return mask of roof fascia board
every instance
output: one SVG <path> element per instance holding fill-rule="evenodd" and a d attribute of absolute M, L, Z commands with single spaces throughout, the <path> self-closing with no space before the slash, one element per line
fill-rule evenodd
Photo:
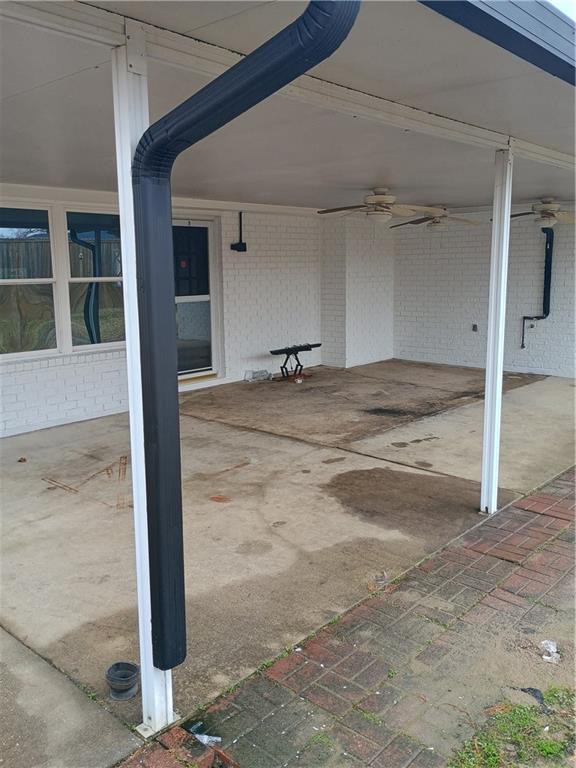
<path fill-rule="evenodd" d="M 480 127 L 368 94 L 310 76 L 304 75 L 278 93 L 282 96 L 357 118 L 471 145 L 494 149 L 505 149 L 512 145 L 516 155 L 574 172 L 574 156 Z M 77 2 L 43 2 L 21 3 L 8 1 L 0 4 L 0 16 L 105 45 L 111 48 L 125 43 L 125 17 Z M 244 57 L 226 49 L 147 24 L 141 23 L 146 36 L 146 49 L 148 59 L 213 78 L 223 72 Z"/>
<path fill-rule="evenodd" d="M 530 12 L 517 3 L 506 0 L 499 0 L 495 3 L 484 0 L 418 0 L 421 4 L 504 49 L 544 71 L 572 85 L 576 85 L 576 71 L 573 51 L 574 41 L 574 28 L 569 19 L 550 12 L 544 3 L 532 3 Z"/>

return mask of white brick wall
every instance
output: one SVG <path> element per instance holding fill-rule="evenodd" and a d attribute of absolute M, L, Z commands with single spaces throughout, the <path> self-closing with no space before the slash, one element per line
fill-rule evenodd
<path fill-rule="evenodd" d="M 321 285 L 322 362 L 328 366 L 346 367 L 346 291 L 347 269 L 345 219 L 328 218 L 322 221 Z"/>
<path fill-rule="evenodd" d="M 365 216 L 353 216 L 346 219 L 347 278 L 346 283 L 346 363 L 348 367 L 387 359 L 393 356 L 394 257 L 392 232 L 386 227 Z"/>
<path fill-rule="evenodd" d="M 124 350 L 110 352 L 90 352 L 71 355 L 61 355 L 23 362 L 2 362 L 0 366 L 0 413 L 1 433 L 7 435 L 119 412 L 127 410 L 127 390 L 125 356 Z"/>
<path fill-rule="evenodd" d="M 265 368 L 278 372 L 281 359 L 268 355 L 271 348 L 294 343 L 322 341 L 322 349 L 303 355 L 304 365 L 352 366 L 391 357 L 483 367 L 485 355 L 490 243 L 490 224 L 471 229 L 457 226 L 438 234 L 422 228 L 402 228 L 394 233 L 364 217 L 321 220 L 314 217 L 247 212 L 244 217 L 244 238 L 249 245 L 246 253 L 231 252 L 229 245 L 237 239 L 237 213 L 221 213 L 223 315 L 226 380 L 242 379 L 245 370 Z M 0 362 L 0 434 L 11 434 L 121 411 L 127 408 L 125 357 L 123 350 L 101 352 L 91 351 L 18 362 Z M 521 316 L 541 310 L 544 251 L 544 238 L 537 226 L 527 220 L 512 223 L 505 365 L 506 369 L 574 376 L 574 259 L 573 232 L 566 226 L 556 227 L 551 316 L 527 332 L 527 350 L 520 350 Z M 479 325 L 478 333 L 471 332 L 473 322 Z"/>
<path fill-rule="evenodd" d="M 225 339 L 226 375 L 228 379 L 242 378 L 246 370 L 268 369 L 277 373 L 284 358 L 268 354 L 270 349 L 301 343 L 321 341 L 320 298 L 320 225 L 314 217 L 244 213 L 243 237 L 249 247 L 246 253 L 238 253 L 230 250 L 229 244 L 238 240 L 238 218 L 236 213 L 222 214 L 222 245 L 224 328 Z M 305 366 L 317 364 L 321 361 L 321 349 L 303 354 L 302 361 Z"/>
<path fill-rule="evenodd" d="M 484 367 L 485 363 L 490 251 L 490 223 L 475 228 L 456 225 L 442 232 L 434 232 L 422 227 L 404 227 L 395 232 L 395 323 L 394 356 L 405 359 Z M 512 221 L 506 326 L 505 369 L 573 377 L 575 344 L 574 307 L 575 274 L 574 233 L 570 227 L 557 225 L 555 235 L 550 317 L 527 331 L 527 349 L 520 349 L 522 315 L 541 313 L 544 263 L 544 234 L 531 220 L 521 219 Z M 472 332 L 472 323 L 478 323 L 479 332 Z"/>
<path fill-rule="evenodd" d="M 365 216 L 353 216 L 344 218 L 333 218 L 323 222 L 323 241 L 321 275 L 323 364 L 346 367 L 390 358 L 393 353 L 393 290 L 394 268 L 393 239 L 389 230 Z"/>
<path fill-rule="evenodd" d="M 321 341 L 320 302 L 320 223 L 314 217 L 244 213 L 244 239 L 249 244 L 246 254 L 230 251 L 230 244 L 238 239 L 238 213 L 222 213 L 221 224 L 225 375 L 227 380 L 242 379 L 246 370 L 266 368 L 277 373 L 283 358 L 270 356 L 269 349 L 297 343 Z M 0 434 L 7 435 L 127 410 L 126 364 L 124 351 L 104 352 L 91 350 L 86 353 L 67 355 L 17 362 L 0 362 Z M 321 362 L 321 350 L 314 350 L 301 358 L 306 366 Z"/>

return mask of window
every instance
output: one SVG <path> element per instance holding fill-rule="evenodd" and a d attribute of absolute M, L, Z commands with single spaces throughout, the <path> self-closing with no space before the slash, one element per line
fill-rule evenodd
<path fill-rule="evenodd" d="M 124 341 L 124 328 L 120 236 L 120 223 L 118 215 L 68 212 L 67 219 L 70 275 L 69 294 L 73 346 L 79 346 Z"/>
<path fill-rule="evenodd" d="M 57 348 L 54 302 L 54 285 L 48 214 L 47 210 L 36 210 L 13 208 L 0 208 L 0 354 L 53 349 Z"/>

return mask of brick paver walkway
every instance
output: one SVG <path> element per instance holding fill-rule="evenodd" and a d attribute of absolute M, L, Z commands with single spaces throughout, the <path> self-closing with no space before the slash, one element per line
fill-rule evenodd
<path fill-rule="evenodd" d="M 223 738 L 218 750 L 203 748 L 183 727 L 175 727 L 126 761 L 122 768 L 218 768 L 222 766 L 249 768 L 368 766 L 375 768 L 439 768 L 446 765 L 452 751 L 473 733 L 485 707 L 493 703 L 498 684 L 482 688 L 482 676 L 490 677 L 488 666 L 501 658 L 502 669 L 493 672 L 497 679 L 520 658 L 520 671 L 533 662 L 547 668 L 535 651 L 543 629 L 565 616 L 570 627 L 574 586 L 574 471 L 570 471 L 533 495 L 500 512 L 406 574 L 402 579 L 361 603 L 270 666 L 242 683 L 235 691 L 220 698 L 195 719 L 203 722 L 203 731 Z M 568 632 L 565 646 L 572 645 Z"/>

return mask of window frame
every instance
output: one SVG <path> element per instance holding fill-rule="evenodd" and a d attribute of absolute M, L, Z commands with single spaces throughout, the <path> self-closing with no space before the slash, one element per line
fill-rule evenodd
<path fill-rule="evenodd" d="M 54 235 L 55 227 L 51 206 L 45 203 L 38 203 L 32 200 L 28 202 L 21 201 L 17 202 L 8 200 L 2 200 L 1 208 L 9 208 L 27 210 L 36 210 L 46 212 L 48 220 L 48 229 L 50 249 L 50 260 L 52 276 L 48 278 L 0 278 L 0 286 L 52 284 L 52 294 L 56 340 L 56 346 L 48 349 L 34 350 L 25 350 L 17 352 L 0 353 L 0 361 L 7 362 L 28 359 L 40 359 L 57 355 L 61 350 L 61 344 L 59 314 L 59 298 L 57 294 L 56 257 L 56 247 Z"/>
<path fill-rule="evenodd" d="M 95 192 L 92 202 L 84 190 L 50 190 L 56 193 L 51 197 L 45 196 L 41 187 L 30 188 L 30 193 L 12 190 L 2 198 L 1 207 L 40 210 L 48 212 L 49 235 L 52 270 L 52 278 L 30 279 L 31 283 L 47 282 L 52 284 L 56 333 L 56 346 L 48 350 L 35 350 L 0 354 L 0 367 L 17 363 L 41 364 L 43 360 L 57 360 L 64 357 L 73 358 L 79 356 L 83 359 L 90 356 L 125 351 L 126 341 L 73 346 L 72 335 L 69 288 L 71 282 L 67 219 L 67 212 L 120 214 L 115 196 L 103 200 L 105 193 Z M 173 224 L 179 226 L 203 226 L 208 228 L 212 337 L 212 370 L 179 376 L 179 391 L 183 392 L 194 388 L 194 380 L 210 377 L 220 378 L 226 376 L 223 303 L 222 242 L 222 221 L 217 211 L 206 213 L 179 203 L 174 209 Z"/>
<path fill-rule="evenodd" d="M 68 221 L 67 217 L 69 213 L 108 214 L 120 217 L 117 206 L 102 206 L 81 204 L 76 206 L 67 205 L 63 206 L 65 243 L 65 256 L 63 268 L 63 272 L 66 283 L 66 300 L 68 312 L 68 319 L 69 336 L 67 340 L 69 344 L 70 354 L 84 354 L 91 351 L 111 351 L 125 349 L 126 345 L 125 339 L 120 341 L 110 342 L 103 342 L 92 344 L 74 345 L 72 339 L 70 285 L 75 284 L 88 284 L 96 282 L 101 283 L 119 282 L 123 285 L 124 278 L 123 271 L 120 276 L 90 277 L 74 277 L 71 273 L 70 255 L 68 233 Z M 124 316 L 124 291 L 122 290 L 123 302 L 122 309 Z"/>

